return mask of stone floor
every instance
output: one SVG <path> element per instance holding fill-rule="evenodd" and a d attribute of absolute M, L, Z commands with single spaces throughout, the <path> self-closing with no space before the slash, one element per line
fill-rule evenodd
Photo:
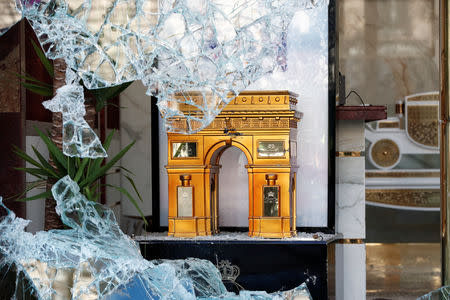
<path fill-rule="evenodd" d="M 402 243 L 392 244 L 370 243 L 366 245 L 367 299 L 374 300 L 393 300 L 414 299 L 431 291 L 440 287 L 440 245 L 436 243 Z"/>

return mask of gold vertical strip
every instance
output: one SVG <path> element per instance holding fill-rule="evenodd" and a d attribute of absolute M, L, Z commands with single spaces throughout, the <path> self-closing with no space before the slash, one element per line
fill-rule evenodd
<path fill-rule="evenodd" d="M 450 285 L 449 267 L 450 243 L 448 236 L 449 226 L 447 217 L 449 210 L 447 183 L 448 183 L 449 151 L 449 138 L 448 123 L 449 115 L 448 111 L 449 103 L 448 87 L 449 87 L 448 42 L 449 37 L 448 32 L 449 13 L 447 0 L 441 0 L 440 3 L 440 85 L 440 102 L 441 140 L 440 147 L 441 169 L 440 179 L 441 189 L 441 261 L 441 275 L 442 285 Z"/>

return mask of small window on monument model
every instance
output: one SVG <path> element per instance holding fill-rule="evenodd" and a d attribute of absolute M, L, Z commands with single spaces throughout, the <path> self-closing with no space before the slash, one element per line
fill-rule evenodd
<path fill-rule="evenodd" d="M 192 185 L 191 187 L 178 186 L 177 189 L 178 211 L 178 217 L 192 217 L 193 215 L 193 189 Z"/>
<path fill-rule="evenodd" d="M 284 141 L 262 141 L 258 142 L 258 157 L 263 158 L 272 158 L 283 157 L 285 156 Z"/>
<path fill-rule="evenodd" d="M 279 186 L 264 186 L 263 189 L 264 212 L 264 216 L 269 217 L 278 217 L 279 215 Z"/>
<path fill-rule="evenodd" d="M 172 143 L 172 152 L 173 158 L 192 158 L 197 157 L 197 143 L 193 142 L 175 142 L 177 143 Z"/>

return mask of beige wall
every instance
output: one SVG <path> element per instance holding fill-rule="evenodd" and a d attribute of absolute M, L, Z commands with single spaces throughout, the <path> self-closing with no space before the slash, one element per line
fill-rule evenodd
<path fill-rule="evenodd" d="M 339 41 L 340 69 L 346 76 L 346 82 L 347 92 L 354 89 L 361 95 L 366 103 L 375 104 L 388 104 L 388 114 L 393 114 L 393 104 L 407 95 L 423 92 L 438 90 L 439 86 L 439 67 L 438 63 L 439 33 L 439 2 L 435 0 L 340 0 L 339 15 Z M 358 104 L 358 99 L 352 95 L 348 100 L 348 104 Z"/>

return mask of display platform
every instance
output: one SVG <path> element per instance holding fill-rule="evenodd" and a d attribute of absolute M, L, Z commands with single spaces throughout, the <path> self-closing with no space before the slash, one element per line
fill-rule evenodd
<path fill-rule="evenodd" d="M 184 259 L 190 257 L 210 260 L 221 272 L 224 283 L 230 291 L 237 292 L 242 289 L 251 290 L 262 290 L 270 292 L 293 289 L 305 281 L 314 300 L 319 299 L 333 299 L 335 287 L 335 242 L 340 239 L 340 235 L 317 233 L 299 233 L 296 237 L 284 239 L 275 239 L 253 238 L 244 233 L 221 233 L 217 235 L 192 238 L 182 238 L 168 237 L 167 233 L 151 233 L 146 236 L 139 236 L 134 239 L 140 244 L 142 254 L 147 260 L 158 259 Z"/>

